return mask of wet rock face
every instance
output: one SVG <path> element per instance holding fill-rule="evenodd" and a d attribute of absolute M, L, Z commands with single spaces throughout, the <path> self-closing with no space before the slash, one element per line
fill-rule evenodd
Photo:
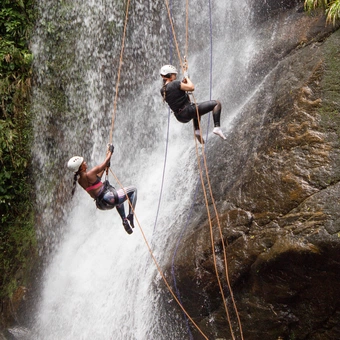
<path fill-rule="evenodd" d="M 289 339 L 302 339 L 315 340 L 340 338 L 340 154 L 340 29 L 330 35 L 330 27 L 319 25 L 321 17 L 309 19 L 308 24 L 290 28 L 290 35 L 306 37 L 302 45 L 287 44 L 291 50 L 282 52 L 275 62 L 271 60 L 262 60 L 271 70 L 243 112 L 225 143 L 209 150 L 208 163 L 213 192 L 219 214 L 219 221 L 214 214 L 210 224 L 202 211 L 201 225 L 187 233 L 177 252 L 175 273 L 183 305 L 209 339 L 218 338 L 231 339 L 231 333 L 216 274 L 220 277 L 236 339 L 240 338 L 235 311 L 232 304 L 224 263 L 225 251 L 228 265 L 228 276 L 242 326 L 244 339 L 258 340 Z M 201 339 L 201 335 L 193 329 L 194 339 Z M 275 2 L 265 2 L 274 6 Z M 216 259 L 212 253 L 213 246 Z"/>
<path fill-rule="evenodd" d="M 303 11 L 303 7 L 304 1 L 302 0 L 246 0 L 251 9 L 253 16 L 254 22 L 258 23 L 269 19 L 270 18 L 274 17 L 280 13 L 287 11 L 288 9 L 295 8 L 299 12 Z"/>

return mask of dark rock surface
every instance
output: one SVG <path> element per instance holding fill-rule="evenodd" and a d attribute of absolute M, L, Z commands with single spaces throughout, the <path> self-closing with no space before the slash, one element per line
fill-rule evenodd
<path fill-rule="evenodd" d="M 175 265 L 176 280 L 183 306 L 209 339 L 232 339 L 230 328 L 217 279 L 216 269 L 219 275 L 236 339 L 241 339 L 228 285 L 230 283 L 242 326 L 244 339 L 254 340 L 297 339 L 319 340 L 340 338 L 340 193 L 340 138 L 340 30 L 326 25 L 321 13 L 312 17 L 296 10 L 297 1 L 290 1 L 275 19 L 283 26 L 282 18 L 291 20 L 274 44 L 271 50 L 264 51 L 259 58 L 262 62 L 250 70 L 256 74 L 267 74 L 236 122 L 226 142 L 210 149 L 207 158 L 211 184 L 219 216 L 219 222 L 210 205 L 212 233 L 202 199 L 194 205 L 200 222 L 187 231 L 178 250 Z M 257 11 L 265 16 L 262 29 L 263 39 L 267 38 L 274 21 L 268 20 L 276 14 L 267 16 L 269 8 L 280 2 L 260 1 L 268 6 Z M 226 251 L 228 278 L 225 271 L 222 237 Z M 192 330 L 195 339 L 203 338 L 193 326 Z M 212 251 L 211 233 L 214 240 L 214 257 Z M 166 270 L 170 277 L 170 262 Z"/>
<path fill-rule="evenodd" d="M 304 0 L 256 0 L 258 1 L 251 0 L 247 0 L 247 2 L 250 7 L 253 14 L 254 21 L 258 23 L 258 22 L 262 22 L 269 19 L 269 18 L 274 17 L 280 13 L 287 11 L 288 9 L 295 8 L 300 12 L 303 11 L 303 6 Z"/>

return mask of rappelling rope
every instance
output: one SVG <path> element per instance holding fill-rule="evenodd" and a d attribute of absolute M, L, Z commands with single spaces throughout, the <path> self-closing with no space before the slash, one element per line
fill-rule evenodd
<path fill-rule="evenodd" d="M 202 143 L 202 156 L 204 165 L 204 169 L 206 173 L 206 177 L 209 191 L 213 206 L 215 214 L 222 246 L 225 266 L 225 275 L 233 306 L 238 322 L 241 338 L 243 339 L 242 327 L 239 315 L 231 286 L 228 271 L 228 264 L 225 245 L 224 239 L 218 213 L 215 202 L 211 186 L 206 159 L 204 146 Z M 196 143 L 196 150 L 198 162 L 200 169 L 200 176 L 202 171 L 200 164 L 200 158 L 198 152 L 198 145 L 197 140 L 198 139 L 194 138 Z M 200 124 L 199 115 L 197 107 L 195 98 L 193 94 L 191 94 L 194 102 L 196 106 L 197 115 L 201 137 L 202 138 L 201 128 Z M 201 178 L 203 190 L 205 191 L 205 188 L 203 178 L 203 173 Z M 209 221 L 211 227 L 212 229 L 211 221 Z M 208 204 L 208 202 L 205 203 Z"/>
<path fill-rule="evenodd" d="M 185 71 L 183 61 L 182 61 L 176 36 L 173 21 L 171 15 L 171 13 L 169 5 L 168 0 L 165 0 L 165 2 L 167 9 L 169 19 L 172 30 L 174 41 L 177 53 L 179 60 L 179 62 L 183 73 Z"/>
<path fill-rule="evenodd" d="M 218 224 L 223 250 L 225 264 L 226 278 L 230 294 L 234 309 L 236 317 L 237 317 L 240 334 L 242 340 L 244 339 L 242 325 L 239 314 L 234 297 L 229 278 L 228 271 L 228 265 L 225 246 L 222 230 L 216 209 L 216 205 L 214 204 L 215 213 L 217 217 Z M 212 60 L 213 62 L 212 55 L 212 19 L 211 0 L 209 0 L 209 9 L 210 43 L 210 51 L 211 49 L 210 58 L 211 69 L 210 72 L 210 101 L 212 97 Z M 211 193 L 211 197 L 214 202 L 214 197 L 213 197 L 210 183 L 210 179 L 209 181 L 209 186 Z"/>
<path fill-rule="evenodd" d="M 204 150 L 204 145 L 202 145 L 202 151 L 207 180 L 211 198 L 215 213 L 220 235 L 222 245 L 223 249 L 225 266 L 225 273 L 227 282 L 236 316 L 238 321 L 241 337 L 243 340 L 242 328 L 239 316 L 234 297 L 232 291 L 228 273 L 228 267 L 226 253 L 222 231 L 217 210 L 210 183 L 209 175 Z M 214 241 L 210 214 L 208 202 L 205 187 L 202 170 L 200 164 L 200 160 L 198 152 L 198 147 L 196 138 L 195 136 L 196 146 L 196 151 L 200 170 L 200 174 L 202 186 L 204 193 L 206 206 L 208 214 L 211 233 L 211 237 L 213 254 L 214 262 L 216 273 L 217 278 L 223 299 L 230 328 L 233 339 L 234 337 L 228 310 L 224 296 L 223 289 L 220 280 L 217 268 L 216 259 L 214 249 Z M 167 0 L 165 0 L 168 11 L 168 14 L 172 29 L 176 48 L 181 67 L 183 71 L 187 71 L 188 67 L 186 59 L 185 60 L 185 64 L 183 64 L 179 51 L 178 45 L 169 7 Z M 186 54 L 187 56 L 188 36 L 188 0 L 186 6 Z M 195 99 L 192 93 L 196 107 L 197 117 L 199 124 L 200 133 L 201 139 L 203 139 L 200 124 L 200 119 Z M 210 13 L 211 13 L 210 2 L 209 2 Z"/>
<path fill-rule="evenodd" d="M 169 291 L 182 310 L 188 318 L 205 339 L 209 340 L 207 337 L 193 320 L 177 298 L 166 279 L 154 255 L 142 229 L 139 222 L 126 191 L 117 177 L 110 168 L 110 171 L 122 189 L 123 189 L 129 205 L 134 215 L 143 237 L 146 244 L 153 260 L 158 270 L 158 271 L 167 287 Z M 109 142 L 112 143 L 112 136 L 113 132 L 116 113 L 118 94 L 118 88 L 119 86 L 121 69 L 123 57 L 126 32 L 126 29 L 128 20 L 128 16 L 130 0 L 128 0 L 126 8 L 125 21 L 123 33 L 122 43 L 120 57 L 118 72 L 116 86 L 116 90 L 114 102 L 114 107 L 112 117 L 111 125 Z M 108 167 L 105 173 L 108 173 Z"/>
<path fill-rule="evenodd" d="M 228 265 L 225 244 L 217 210 L 210 182 L 206 160 L 205 153 L 204 145 L 202 145 L 202 151 L 208 186 L 215 213 L 222 245 L 225 265 L 225 274 L 228 287 L 233 305 L 234 309 L 238 322 L 240 333 L 241 339 L 243 339 L 243 335 L 242 326 L 238 311 L 234 297 L 230 282 L 228 271 Z M 192 94 L 196 108 L 197 118 L 199 123 L 200 135 L 202 139 L 202 136 L 200 123 L 200 119 L 199 115 L 196 101 L 194 95 Z M 209 1 L 209 5 L 210 33 L 210 37 L 212 37 L 211 10 L 211 4 L 210 0 Z M 195 137 L 196 145 L 196 151 L 199 165 L 200 164 L 200 160 L 198 152 L 198 145 L 197 140 Z M 211 100 L 212 78 L 211 80 L 212 74 L 211 70 L 210 79 L 210 98 Z M 203 188 L 204 184 L 203 176 L 201 176 L 202 186 Z M 212 63 L 212 52 L 211 54 L 211 65 Z M 213 239 L 212 229 L 211 231 L 211 236 Z M 211 51 L 212 49 L 212 40 L 211 42 Z M 186 62 L 186 66 L 188 69 L 188 65 Z M 200 174 L 202 171 L 200 166 L 200 168 Z M 229 319 L 229 323 L 231 327 L 231 324 Z M 232 328 L 231 331 L 233 333 Z"/>
<path fill-rule="evenodd" d="M 113 132 L 116 113 L 118 95 L 118 91 L 120 80 L 120 76 L 122 64 L 127 24 L 130 0 L 127 1 L 125 20 L 120 57 L 117 79 L 116 85 L 116 89 L 114 103 L 114 107 L 112 117 L 110 133 L 110 138 L 109 140 L 112 144 L 112 136 Z M 144 239 L 148 247 L 150 253 L 155 263 L 158 270 L 169 290 L 172 295 L 183 311 L 187 316 L 193 324 L 204 337 L 204 338 L 208 339 L 191 318 L 173 292 L 158 264 L 155 258 L 147 241 L 144 233 L 135 214 L 134 210 L 129 199 L 125 190 L 124 190 L 129 204 L 136 218 L 136 220 L 141 231 Z M 169 8 L 168 1 L 166 0 L 166 4 L 168 9 L 169 17 L 173 32 L 174 39 L 181 67 L 184 73 L 187 69 L 187 65 L 184 65 L 181 59 L 177 42 L 176 37 L 174 33 L 174 29 Z M 212 237 L 212 242 L 214 258 L 215 268 L 225 307 L 226 304 L 217 270 L 216 259 L 214 251 L 214 247 L 213 236 Z M 208 208 L 208 204 L 206 195 L 205 188 L 204 189 L 207 209 L 209 217 L 209 221 L 211 225 L 210 213 Z M 116 179 L 116 180 L 121 186 L 123 188 L 117 177 L 114 174 L 110 168 L 110 170 Z M 200 171 L 202 175 L 201 178 L 202 183 L 202 187 L 204 187 L 204 183 L 202 171 Z M 187 3 L 186 10 L 188 14 L 188 1 Z M 195 138 L 196 142 L 196 150 L 198 150 L 197 145 L 197 141 Z M 230 321 L 227 309 L 227 313 L 229 322 L 230 325 Z M 207 170 L 206 164 L 205 162 L 206 172 Z M 186 26 L 188 26 L 187 21 L 186 22 Z M 211 234 L 212 232 L 212 225 L 211 227 Z M 186 35 L 188 38 L 188 33 Z"/>
<path fill-rule="evenodd" d="M 217 269 L 216 257 L 214 251 L 214 246 L 213 237 L 212 240 L 212 248 L 215 270 L 216 268 L 216 275 L 223 300 L 229 325 L 231 329 L 231 333 L 234 339 L 231 323 L 225 297 L 224 298 L 223 288 L 220 281 L 219 275 Z M 178 45 L 174 27 L 168 2 L 169 1 L 165 0 L 166 5 L 168 12 L 168 16 L 170 21 L 174 39 L 175 45 L 180 63 L 183 72 L 187 70 L 188 66 L 187 63 L 184 65 L 181 58 Z M 211 235 L 212 233 L 212 228 L 208 202 L 207 200 L 205 187 L 204 185 L 204 181 L 202 177 L 203 175 L 200 167 L 200 172 L 203 191 L 204 191 L 206 207 L 209 219 L 210 226 L 211 230 Z M 196 151 L 198 154 L 197 140 L 196 142 Z M 202 144 L 203 148 L 202 149 L 204 155 L 204 147 Z M 186 25 L 188 25 L 188 20 L 186 20 Z M 188 18 L 188 11 L 186 15 Z M 201 131 L 201 127 L 200 130 L 200 134 L 202 134 Z M 207 175 L 208 177 L 208 173 L 207 171 Z M 222 238 L 222 242 L 223 244 L 223 240 Z M 188 29 L 185 30 L 188 31 Z M 197 113 L 198 115 L 198 110 Z M 200 123 L 200 118 L 199 121 Z"/>
<path fill-rule="evenodd" d="M 141 232 L 150 254 L 156 266 L 158 271 L 162 278 L 169 291 L 179 306 L 188 318 L 196 328 L 206 340 L 210 340 L 208 338 L 194 321 L 190 316 L 181 303 L 178 299 L 176 295 L 171 288 L 165 277 L 165 276 L 158 263 L 153 253 L 138 219 L 134 209 L 131 203 L 126 191 L 117 177 L 112 170 L 111 168 L 110 170 L 111 174 L 112 174 L 116 181 L 124 191 L 127 198 L 127 201 L 131 209 L 139 228 Z"/>
<path fill-rule="evenodd" d="M 189 16 L 189 0 L 186 0 L 186 35 L 185 52 L 185 56 L 189 55 L 188 54 L 188 42 L 189 32 L 188 28 L 189 26 L 188 22 Z"/>
<path fill-rule="evenodd" d="M 239 316 L 232 290 L 229 278 L 228 269 L 228 264 L 227 260 L 225 244 L 221 226 L 218 212 L 216 206 L 215 201 L 212 190 L 210 180 L 207 163 L 206 161 L 205 150 L 204 144 L 202 144 L 202 154 L 204 169 L 206 173 L 206 177 L 213 208 L 215 213 L 217 223 L 222 246 L 225 266 L 225 274 L 226 280 L 235 312 L 238 322 L 240 330 L 241 338 L 243 340 L 242 328 Z M 212 226 L 208 205 L 208 201 L 206 197 L 206 192 L 201 165 L 200 157 L 198 151 L 198 143 L 196 137 L 194 136 L 196 148 L 196 151 L 198 162 L 203 191 L 205 196 L 210 228 L 211 233 L 214 261 L 216 267 L 216 260 L 215 258 L 213 237 Z M 199 114 L 196 100 L 193 94 L 191 93 L 196 109 L 197 116 L 201 138 L 203 139 L 201 129 L 200 118 Z M 226 304 L 225 306 L 227 315 L 231 332 L 234 340 L 234 336 L 228 311 Z M 222 290 L 221 292 L 225 303 L 225 299 Z M 217 277 L 218 281 L 220 280 L 217 271 Z"/>
<path fill-rule="evenodd" d="M 209 207 L 206 189 L 205 187 L 202 168 L 201 169 L 201 164 L 200 157 L 198 151 L 198 142 L 196 138 L 195 139 L 196 149 L 196 153 L 198 161 L 200 177 L 203 191 L 204 195 L 205 203 L 206 204 L 208 217 L 210 230 L 210 235 L 212 251 L 215 272 L 218 283 L 222 297 L 224 306 L 226 312 L 227 318 L 231 333 L 232 339 L 235 340 L 235 338 L 231 322 L 227 305 L 221 282 L 218 271 L 215 250 L 214 238 L 213 233 L 213 229 Z M 222 245 L 224 242 L 222 237 L 222 239 Z M 208 174 L 206 174 L 206 175 L 208 179 Z M 202 144 L 203 148 L 205 147 Z M 202 158 L 205 159 L 205 157 Z M 199 124 L 200 126 L 200 121 Z M 214 206 L 214 201 L 213 204 Z"/>
<path fill-rule="evenodd" d="M 198 142 L 196 138 L 194 138 L 195 140 L 196 153 L 197 157 L 201 182 L 204 195 L 205 202 L 207 209 L 210 230 L 210 234 L 212 251 L 214 266 L 224 305 L 231 334 L 233 340 L 235 340 L 235 337 L 226 301 L 218 271 L 215 250 L 215 245 L 213 233 L 213 229 L 209 207 L 208 199 L 203 176 L 203 172 L 201 164 L 202 163 L 199 155 L 198 148 Z M 222 245 L 224 258 L 226 279 L 232 300 L 234 301 L 230 284 L 228 272 L 226 252 L 222 230 L 220 225 L 219 218 L 215 202 L 213 195 L 206 161 L 204 144 L 202 144 L 202 157 L 208 185 L 208 187 L 218 226 L 221 241 Z M 200 119 L 197 106 L 196 104 L 196 100 L 193 94 L 191 94 L 194 102 L 196 106 L 197 117 L 200 131 L 201 139 L 202 137 Z"/>
<path fill-rule="evenodd" d="M 166 140 L 167 140 L 164 158 L 163 170 L 162 175 L 161 187 L 159 197 L 158 203 L 156 216 L 155 220 L 154 227 L 153 231 L 155 231 L 158 219 L 159 212 L 160 208 L 163 190 L 165 175 L 166 164 L 168 151 L 169 130 L 170 124 L 170 108 L 168 111 L 168 118 L 167 131 L 167 135 Z"/>
<path fill-rule="evenodd" d="M 125 41 L 126 33 L 126 29 L 128 21 L 128 14 L 129 10 L 130 0 L 127 0 L 124 28 L 123 31 L 122 44 L 121 48 L 119 64 L 117 77 L 115 95 L 114 101 L 114 105 L 112 117 L 111 126 L 110 132 L 109 143 L 112 143 L 113 136 L 113 132 L 115 120 L 117 105 L 118 95 L 118 91 L 120 80 L 121 69 L 123 62 L 123 57 Z"/>
<path fill-rule="evenodd" d="M 171 25 L 173 36 L 179 60 L 183 73 L 186 71 L 188 66 L 186 62 L 185 66 L 182 61 L 181 57 L 174 27 L 169 6 L 168 0 L 165 0 L 166 5 L 168 13 L 169 20 Z M 221 286 L 219 275 L 217 270 L 216 274 L 220 289 L 226 311 L 227 317 L 230 326 L 231 328 L 231 324 L 228 311 L 226 304 L 226 299 L 225 301 L 222 285 Z M 211 221 L 208 202 L 206 198 L 206 207 L 209 218 L 209 222 L 211 226 Z M 202 181 L 202 186 L 205 196 L 206 196 L 205 186 L 204 185 L 204 181 Z M 217 269 L 216 259 L 215 254 L 213 257 L 215 263 L 214 264 Z M 196 143 L 196 153 L 198 149 L 197 144 Z M 186 20 L 186 25 L 188 25 L 188 20 Z M 214 255 L 214 245 L 212 249 Z M 202 149 L 204 155 L 204 146 Z M 186 15 L 188 18 L 188 13 Z M 201 133 L 201 128 L 200 130 L 200 135 Z M 202 171 L 199 172 L 202 173 Z M 198 115 L 198 110 L 197 113 Z"/>

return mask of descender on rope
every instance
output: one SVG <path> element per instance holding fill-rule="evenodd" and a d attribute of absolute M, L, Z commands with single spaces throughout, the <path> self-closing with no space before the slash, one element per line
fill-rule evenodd
<path fill-rule="evenodd" d="M 183 74 L 184 78 L 188 77 L 188 63 L 185 55 L 183 59 L 184 60 L 183 65 Z"/>
<path fill-rule="evenodd" d="M 114 147 L 113 144 L 109 143 L 107 145 L 107 152 L 111 152 L 111 156 L 112 155 L 114 151 Z M 110 162 L 108 162 L 107 165 L 106 170 L 106 174 L 105 178 L 106 180 L 108 179 L 108 175 L 110 167 Z"/>

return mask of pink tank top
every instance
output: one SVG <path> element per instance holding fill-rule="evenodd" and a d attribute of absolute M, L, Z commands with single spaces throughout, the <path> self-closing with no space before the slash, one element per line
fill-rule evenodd
<path fill-rule="evenodd" d="M 93 190 L 99 188 L 102 184 L 102 182 L 99 182 L 91 186 L 86 188 L 85 190 L 88 192 L 88 191 Z"/>

